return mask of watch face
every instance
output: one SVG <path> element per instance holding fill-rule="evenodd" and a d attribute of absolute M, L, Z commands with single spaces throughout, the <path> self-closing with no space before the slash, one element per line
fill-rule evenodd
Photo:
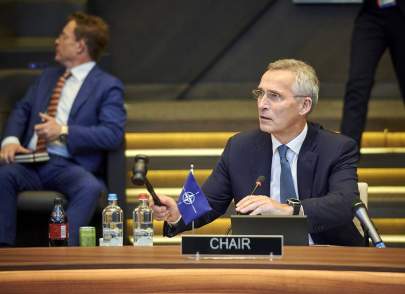
<path fill-rule="evenodd" d="M 301 201 L 295 198 L 291 198 L 287 200 L 289 204 L 290 203 L 292 204 L 290 205 L 299 204 L 301 203 Z"/>
<path fill-rule="evenodd" d="M 298 215 L 301 208 L 301 201 L 297 199 L 293 198 L 291 198 L 287 200 L 287 204 L 293 207 L 293 215 Z"/>

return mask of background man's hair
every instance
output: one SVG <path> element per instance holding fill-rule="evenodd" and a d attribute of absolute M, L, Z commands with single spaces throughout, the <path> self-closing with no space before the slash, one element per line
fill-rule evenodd
<path fill-rule="evenodd" d="M 108 26 L 103 19 L 97 16 L 91 15 L 81 12 L 76 12 L 68 17 L 68 21 L 75 21 L 76 27 L 74 32 L 77 40 L 84 40 L 88 49 L 89 54 L 91 58 L 96 61 L 101 57 L 101 55 L 106 48 L 109 40 L 109 30 Z"/>

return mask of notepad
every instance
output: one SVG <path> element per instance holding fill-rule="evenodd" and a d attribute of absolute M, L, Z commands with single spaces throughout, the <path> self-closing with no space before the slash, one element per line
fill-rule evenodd
<path fill-rule="evenodd" d="M 15 162 L 18 163 L 31 163 L 48 161 L 50 158 L 49 159 L 49 154 L 46 152 L 42 152 L 38 153 L 22 154 L 15 155 Z"/>

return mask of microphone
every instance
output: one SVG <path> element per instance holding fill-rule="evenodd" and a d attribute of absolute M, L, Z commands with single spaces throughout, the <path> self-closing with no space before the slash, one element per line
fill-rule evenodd
<path fill-rule="evenodd" d="M 253 189 L 250 194 L 251 195 L 253 195 L 257 189 L 257 188 L 261 187 L 265 180 L 265 176 L 259 176 L 256 180 L 255 185 Z M 230 234 L 232 230 L 232 226 L 230 225 L 226 232 L 226 235 L 228 235 Z M 238 215 L 243 215 L 242 213 L 238 212 L 235 213 Z"/>
<path fill-rule="evenodd" d="M 253 189 L 249 195 L 254 195 L 255 191 L 256 193 L 257 188 L 261 187 L 265 180 L 265 176 L 261 176 L 263 175 L 259 176 L 256 180 L 255 185 Z M 238 215 L 242 215 L 242 213 L 238 212 L 237 213 Z"/>
<path fill-rule="evenodd" d="M 149 181 L 146 176 L 147 172 L 147 165 L 149 161 L 148 157 L 145 155 L 139 154 L 135 156 L 133 167 L 132 170 L 131 182 L 132 180 L 133 184 L 138 186 L 145 185 L 148 191 L 151 195 L 156 206 L 163 206 L 152 185 Z"/>
<path fill-rule="evenodd" d="M 384 248 L 386 247 L 384 243 L 378 233 L 376 229 L 374 224 L 370 218 L 366 207 L 364 203 L 359 199 L 355 200 L 352 208 L 353 210 L 354 215 L 358 218 L 365 232 L 371 239 L 374 246 L 378 248 Z"/>
<path fill-rule="evenodd" d="M 256 180 L 255 185 L 253 189 L 250 194 L 251 195 L 253 195 L 257 189 L 257 188 L 261 187 L 265 180 L 265 176 L 259 176 Z M 232 230 L 232 226 L 230 225 L 226 232 L 226 235 L 228 235 L 230 234 Z M 242 213 L 238 212 L 235 213 L 238 215 L 243 215 Z"/>
<path fill-rule="evenodd" d="M 265 176 L 259 176 L 256 180 L 255 185 L 251 193 L 249 194 L 252 195 L 253 195 L 257 189 L 257 188 L 261 187 L 265 180 Z"/>

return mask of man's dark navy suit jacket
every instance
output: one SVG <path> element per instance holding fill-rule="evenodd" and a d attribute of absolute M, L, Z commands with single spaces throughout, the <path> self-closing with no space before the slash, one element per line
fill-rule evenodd
<path fill-rule="evenodd" d="M 297 169 L 297 181 L 299 194 L 305 214 L 309 217 L 309 231 L 314 242 L 320 244 L 350 245 L 354 246 L 364 244 L 363 239 L 353 223 L 352 203 L 359 197 L 357 182 L 357 170 L 358 152 L 355 141 L 347 137 L 322 129 L 318 124 L 308 123 L 308 132 L 298 156 Z M 214 170 L 202 187 L 213 210 L 195 221 L 195 226 L 198 227 L 210 222 L 225 213 L 232 200 L 236 203 L 251 192 L 257 178 L 262 175 L 266 177 L 264 184 L 255 191 L 257 195 L 270 195 L 270 187 L 272 156 L 272 146 L 271 135 L 258 130 L 243 132 L 230 138 L 219 161 Z M 182 221 L 173 230 L 165 225 L 165 235 L 172 236 L 187 229 Z"/>

